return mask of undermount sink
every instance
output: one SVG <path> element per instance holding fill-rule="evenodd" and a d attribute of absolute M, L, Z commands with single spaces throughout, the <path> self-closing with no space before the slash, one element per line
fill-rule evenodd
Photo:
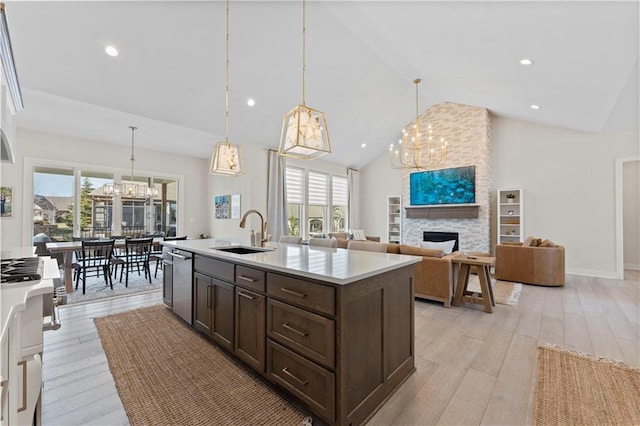
<path fill-rule="evenodd" d="M 230 247 L 210 247 L 213 249 L 220 251 L 232 253 L 237 254 L 249 254 L 265 252 L 274 250 L 269 248 L 250 247 L 241 246 L 234 246 Z"/>

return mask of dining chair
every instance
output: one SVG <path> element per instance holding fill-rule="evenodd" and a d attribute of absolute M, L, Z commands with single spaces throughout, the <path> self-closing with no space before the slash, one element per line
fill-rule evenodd
<path fill-rule="evenodd" d="M 337 240 L 332 238 L 310 238 L 308 242 L 309 247 L 310 246 L 316 246 L 333 248 L 337 248 Z"/>
<path fill-rule="evenodd" d="M 135 268 L 139 276 L 141 268 L 144 273 L 145 280 L 148 278 L 150 285 L 152 281 L 149 264 L 150 258 L 149 258 L 153 242 L 153 237 L 149 238 L 125 239 L 124 256 L 114 257 L 111 262 L 115 265 L 114 271 L 114 275 L 117 275 L 117 267 L 120 266 L 120 275 L 119 282 L 122 282 L 123 275 L 125 275 L 125 287 L 128 287 L 128 280 L 129 274 Z"/>
<path fill-rule="evenodd" d="M 158 251 L 152 251 L 150 255 L 150 261 L 155 260 L 156 262 L 154 278 L 157 278 L 158 269 L 162 267 L 160 265 L 163 263 L 161 262 L 165 252 L 169 250 L 166 246 L 161 246 L 161 249 Z M 162 241 L 173 241 L 186 240 L 188 236 L 184 236 L 176 237 L 164 237 Z"/>
<path fill-rule="evenodd" d="M 82 280 L 83 284 L 82 291 L 84 295 L 86 291 L 86 280 L 88 271 L 95 271 L 97 275 L 104 274 L 105 280 L 105 284 L 110 286 L 113 291 L 113 285 L 110 272 L 112 255 L 114 244 L 114 240 L 110 239 L 108 240 L 83 240 L 80 252 L 80 256 L 76 261 L 77 266 L 76 281 L 76 290 L 78 289 L 79 281 Z"/>
<path fill-rule="evenodd" d="M 350 240 L 347 245 L 347 249 L 368 251 L 377 252 L 381 252 L 386 253 L 387 248 L 386 244 L 377 242 L 369 241 Z"/>
<path fill-rule="evenodd" d="M 279 241 L 280 243 L 297 244 L 302 244 L 302 238 L 298 236 L 286 236 L 282 235 L 284 236 L 280 236 Z"/>

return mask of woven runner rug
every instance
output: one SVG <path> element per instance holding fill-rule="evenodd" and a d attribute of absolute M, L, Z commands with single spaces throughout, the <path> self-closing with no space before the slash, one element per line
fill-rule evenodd
<path fill-rule="evenodd" d="M 307 416 L 284 399 L 257 376 L 193 330 L 162 304 L 150 307 L 94 319 L 118 391 L 131 425 L 301 425 Z"/>
<path fill-rule="evenodd" d="M 517 283 L 493 279 L 491 280 L 494 297 L 496 304 L 508 305 L 513 306 L 517 306 L 522 288 L 522 283 Z M 466 290 L 480 293 L 481 291 L 478 275 L 470 275 L 468 286 Z"/>
<path fill-rule="evenodd" d="M 558 347 L 545 346 L 538 348 L 537 359 L 537 373 L 534 409 L 534 424 L 539 425 L 640 425 L 640 370 L 630 368 L 619 362 L 595 358 Z"/>

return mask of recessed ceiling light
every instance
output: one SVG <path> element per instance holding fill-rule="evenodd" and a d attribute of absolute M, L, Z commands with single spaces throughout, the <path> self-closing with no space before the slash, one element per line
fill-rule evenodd
<path fill-rule="evenodd" d="M 114 57 L 118 55 L 118 50 L 113 46 L 108 46 L 104 49 L 107 54 L 108 55 Z"/>
<path fill-rule="evenodd" d="M 524 58 L 520 60 L 520 64 L 525 65 L 532 65 L 534 61 L 528 58 Z"/>
<path fill-rule="evenodd" d="M 366 148 L 367 144 L 366 146 L 366 143 L 362 143 L 364 144 L 361 144 L 361 148 Z"/>
<path fill-rule="evenodd" d="M 250 106 L 254 106 L 255 104 L 255 100 L 253 98 L 249 98 L 247 101 L 247 105 Z"/>
<path fill-rule="evenodd" d="M 534 104 L 533 104 L 530 107 L 531 109 L 538 110 L 542 108 L 538 105 Z"/>

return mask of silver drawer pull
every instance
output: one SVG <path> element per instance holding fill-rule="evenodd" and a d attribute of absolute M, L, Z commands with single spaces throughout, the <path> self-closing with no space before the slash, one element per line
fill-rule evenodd
<path fill-rule="evenodd" d="M 297 292 L 284 287 L 280 289 L 282 292 L 296 296 L 302 298 L 306 298 L 307 296 L 307 294 Z"/>
<path fill-rule="evenodd" d="M 299 335 L 303 337 L 307 337 L 309 334 L 309 332 L 305 331 L 301 331 L 291 326 L 287 323 L 282 323 L 282 327 Z"/>
<path fill-rule="evenodd" d="M 304 380 L 304 381 L 300 379 L 288 371 L 287 367 L 284 367 L 281 371 L 303 386 L 306 386 L 309 382 L 308 380 Z"/>
<path fill-rule="evenodd" d="M 250 300 L 254 300 L 256 298 L 252 296 L 243 292 L 239 292 L 238 295 L 248 299 Z"/>
<path fill-rule="evenodd" d="M 239 279 L 250 282 L 255 282 L 259 280 L 253 278 L 244 276 L 245 275 L 239 275 L 238 278 Z"/>

